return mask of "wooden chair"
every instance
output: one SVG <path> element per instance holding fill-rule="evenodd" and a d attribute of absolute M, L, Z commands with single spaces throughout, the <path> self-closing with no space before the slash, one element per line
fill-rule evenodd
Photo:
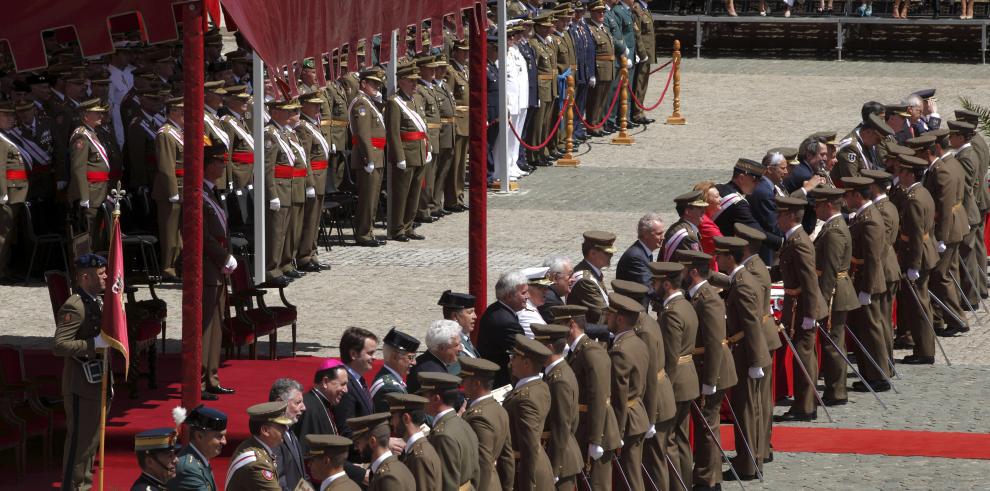
<path fill-rule="evenodd" d="M 31 244 L 32 249 L 24 282 L 26 283 L 30 280 L 39 248 L 43 249 L 45 253 L 42 260 L 43 267 L 47 267 L 52 251 L 56 248 L 60 252 L 65 271 L 69 270 L 69 264 L 66 252 L 68 242 L 64 236 L 56 233 L 52 233 L 37 235 L 36 232 L 30 204 L 25 202 L 24 209 L 26 226 L 25 227 L 27 243 Z"/>
<path fill-rule="evenodd" d="M 0 451 L 5 450 L 13 450 L 15 455 L 15 481 L 20 482 L 26 473 L 26 453 L 25 424 L 16 415 L 13 410 L 11 400 L 0 396 Z"/>
<path fill-rule="evenodd" d="M 139 288 L 127 284 L 125 291 L 127 298 L 125 309 L 128 326 L 128 337 L 130 353 L 130 364 L 127 382 L 129 390 L 129 395 L 133 400 L 139 397 L 139 382 L 142 377 L 148 380 L 148 389 L 157 389 L 157 363 L 158 353 L 156 347 L 156 342 L 160 332 L 162 336 L 162 346 L 164 351 L 165 331 L 167 312 L 167 306 L 165 302 L 154 295 L 152 286 L 152 299 L 144 300 L 136 300 L 135 295 Z M 148 372 L 141 372 L 141 366 L 145 362 L 148 367 Z"/>
<path fill-rule="evenodd" d="M 274 328 L 269 333 L 254 332 L 257 339 L 268 333 L 270 341 L 270 358 L 274 360 L 277 356 L 277 329 L 286 326 L 291 326 L 291 333 L 292 339 L 291 348 L 292 356 L 295 356 L 296 342 L 297 308 L 287 301 L 284 291 L 284 287 L 278 287 L 280 299 L 283 305 L 275 306 L 267 306 L 263 296 L 273 287 L 263 284 L 255 288 L 249 271 L 248 264 L 243 257 L 237 257 L 238 267 L 230 277 L 231 300 L 235 306 L 239 304 L 244 310 L 245 315 L 254 316 L 253 322 L 258 325 L 267 326 L 268 322 L 263 322 L 266 317 Z"/>

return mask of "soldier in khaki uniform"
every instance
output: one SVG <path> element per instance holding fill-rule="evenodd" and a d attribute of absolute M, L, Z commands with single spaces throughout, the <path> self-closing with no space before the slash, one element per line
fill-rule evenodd
<path fill-rule="evenodd" d="M 535 62 L 536 66 L 538 95 L 538 106 L 529 129 L 527 143 L 534 147 L 543 143 L 549 135 L 559 110 L 553 103 L 557 94 L 556 77 L 557 73 L 556 48 L 550 36 L 553 30 L 553 12 L 547 11 L 537 16 L 534 20 L 534 35 L 528 39 L 529 45 L 533 48 L 536 58 Z M 548 145 L 539 150 L 527 150 L 527 161 L 532 165 L 551 165 Z"/>
<path fill-rule="evenodd" d="M 453 159 L 450 170 L 444 183 L 444 210 L 452 212 L 462 212 L 467 209 L 464 198 L 464 185 L 468 152 L 469 134 L 469 107 L 470 101 L 468 63 L 469 46 L 466 40 L 454 42 L 451 58 L 451 64 L 447 72 L 446 84 L 452 92 L 454 99 L 454 148 Z"/>
<path fill-rule="evenodd" d="M 513 488 L 515 476 L 515 462 L 507 411 L 493 397 L 491 392 L 494 376 L 499 370 L 499 366 L 493 362 L 482 358 L 460 356 L 461 369 L 460 375 L 463 379 L 463 390 L 469 402 L 462 418 L 471 426 L 477 437 L 479 446 L 479 478 L 477 487 L 478 491 L 508 491 Z"/>
<path fill-rule="evenodd" d="M 323 96 L 326 102 L 321 114 L 320 124 L 324 134 L 331 146 L 331 158 L 329 171 L 333 179 L 333 189 L 339 189 L 347 182 L 353 183 L 354 176 L 348 170 L 348 163 L 345 158 L 345 150 L 348 146 L 349 113 L 348 109 L 349 103 L 344 90 L 339 81 L 330 81 L 323 90 Z"/>
<path fill-rule="evenodd" d="M 604 319 L 604 315 L 608 305 L 608 291 L 604 281 L 603 268 L 610 266 L 612 256 L 616 251 L 614 244 L 616 236 L 610 232 L 596 231 L 588 231 L 583 234 L 582 253 L 584 259 L 575 266 L 572 277 L 572 288 L 566 299 L 568 305 L 582 305 L 588 308 L 587 319 L 591 322 L 597 323 Z"/>
<path fill-rule="evenodd" d="M 107 196 L 110 177 L 111 163 L 108 150 L 100 140 L 95 129 L 101 125 L 107 108 L 101 105 L 99 99 L 92 99 L 79 104 L 78 111 L 81 116 L 80 126 L 76 127 L 69 138 L 70 184 L 67 197 L 70 202 L 78 202 L 80 214 L 85 218 L 85 223 L 95 250 L 101 250 L 103 240 L 97 235 L 99 222 L 102 216 L 101 207 Z"/>
<path fill-rule="evenodd" d="M 292 131 L 289 126 L 293 111 L 299 108 L 299 104 L 294 100 L 269 103 L 271 120 L 265 129 L 265 188 L 264 199 L 268 206 L 266 214 L 266 281 L 285 286 L 291 280 L 286 274 L 285 259 L 288 255 L 286 249 L 290 245 L 289 240 L 290 211 L 292 206 L 292 181 L 297 160 L 301 159 L 288 136 Z"/>
<path fill-rule="evenodd" d="M 219 112 L 223 106 L 223 97 L 226 93 L 223 81 L 209 81 L 204 84 L 204 129 L 207 142 L 214 145 L 223 145 L 227 152 L 224 172 L 214 184 L 221 190 L 227 191 L 231 179 L 228 174 L 230 169 L 229 156 L 231 149 L 231 137 L 223 127 Z"/>
<path fill-rule="evenodd" d="M 646 346 L 635 333 L 635 327 L 640 313 L 644 311 L 641 304 L 626 296 L 613 293 L 609 295 L 608 313 L 606 318 L 609 329 L 615 336 L 609 354 L 612 366 L 611 399 L 611 406 L 624 443 L 618 453 L 620 469 L 630 484 L 632 489 L 644 489 L 642 473 L 642 448 L 644 436 L 649 430 L 649 419 L 642 401 L 646 385 L 646 369 L 641 362 L 649 358 Z"/>
<path fill-rule="evenodd" d="M 893 345 L 894 337 L 893 314 L 893 303 L 901 278 L 901 272 L 894 247 L 900 226 L 897 206 L 892 201 L 887 192 L 892 183 L 892 175 L 886 171 L 878 170 L 863 170 L 861 175 L 874 180 L 873 184 L 870 188 L 874 205 L 880 213 L 884 227 L 884 244 L 885 254 L 883 260 L 884 274 L 886 279 L 887 289 L 883 296 L 881 306 L 884 322 L 884 343 L 889 359 L 893 360 Z M 891 192 L 893 197 L 896 197 L 896 187 Z"/>
<path fill-rule="evenodd" d="M 637 100 L 645 104 L 645 97 L 649 83 L 651 65 L 656 59 L 656 40 L 653 16 L 645 2 L 633 1 L 631 7 L 634 18 L 636 38 L 636 47 L 635 54 L 638 58 L 638 62 L 635 67 L 635 74 L 633 78 L 633 91 Z M 631 119 L 634 123 L 647 124 L 654 122 L 652 118 L 647 118 L 645 112 L 637 106 L 633 106 Z"/>
<path fill-rule="evenodd" d="M 813 200 L 817 219 L 825 222 L 814 240 L 815 254 L 815 266 L 820 292 L 830 308 L 829 315 L 823 323 L 826 331 L 838 347 L 845 347 L 846 320 L 849 312 L 860 306 L 849 272 L 851 257 L 852 239 L 847 225 L 842 215 L 842 189 L 819 187 L 809 191 L 809 199 Z M 821 369 L 825 383 L 823 402 L 827 405 L 841 405 L 847 402 L 846 376 L 847 372 L 846 362 L 831 344 L 826 341 L 820 343 L 822 351 Z"/>
<path fill-rule="evenodd" d="M 397 73 L 399 92 L 389 99 L 386 112 L 387 141 L 391 143 L 387 148 L 391 168 L 388 195 L 392 204 L 389 219 L 389 237 L 398 241 L 421 240 L 426 238 L 413 230 L 413 222 L 418 210 L 421 190 L 421 184 L 427 164 L 432 160 L 431 146 L 428 134 L 428 127 L 425 117 L 425 110 L 415 95 L 416 82 L 419 78 L 419 71 L 415 65 L 410 63 L 399 67 Z"/>
<path fill-rule="evenodd" d="M 740 237 L 715 237 L 716 259 L 720 272 L 726 272 L 730 278 L 725 294 L 726 320 L 726 332 L 728 343 L 732 348 L 737 380 L 737 384 L 732 391 L 730 403 L 738 417 L 734 430 L 736 442 L 746 439 L 755 455 L 751 455 L 745 447 L 737 449 L 737 455 L 731 464 L 743 479 L 754 479 L 758 470 L 762 471 L 764 441 L 768 434 L 766 428 L 767 401 L 765 394 L 766 374 L 771 368 L 772 360 L 768 351 L 762 315 L 765 311 L 761 301 L 764 287 L 742 262 L 747 252 L 748 242 Z M 735 479 L 731 473 L 723 473 L 723 480 Z"/>
<path fill-rule="evenodd" d="M 281 491 L 274 455 L 269 449 L 276 448 L 281 445 L 284 435 L 292 421 L 285 416 L 286 401 L 274 401 L 255 405 L 248 408 L 250 437 L 241 443 L 232 454 L 227 474 L 225 489 L 232 491 L 253 491 L 260 490 Z"/>
<path fill-rule="evenodd" d="M 932 321 L 931 305 L 927 293 L 930 273 L 937 263 L 938 256 L 934 238 L 936 207 L 933 198 L 921 182 L 928 165 L 927 161 L 911 156 L 899 156 L 897 177 L 903 198 L 898 205 L 900 216 L 900 230 L 895 244 L 900 265 L 904 270 L 903 286 L 898 290 L 897 311 L 898 322 L 908 328 L 914 343 L 913 353 L 901 361 L 907 364 L 934 364 L 934 334 L 928 326 Z M 913 288 L 918 295 L 915 301 L 911 292 L 907 288 Z"/>
<path fill-rule="evenodd" d="M 9 102 L 0 103 L 0 281 L 5 281 L 8 277 L 8 265 L 11 248 L 11 240 L 15 235 L 15 226 L 23 210 L 24 204 L 27 199 L 29 188 L 29 180 L 28 169 L 24 159 L 16 145 L 7 135 L 14 127 L 16 123 L 14 103 Z"/>
<path fill-rule="evenodd" d="M 596 69 L 593 76 L 589 82 L 589 91 L 585 119 L 592 124 L 598 124 L 602 119 L 603 113 L 610 103 L 612 94 L 609 90 L 612 81 L 615 76 L 615 54 L 614 42 L 604 21 L 606 7 L 601 0 L 597 0 L 589 5 L 588 9 L 591 13 L 590 19 L 588 23 L 595 45 L 595 61 Z M 601 129 L 593 130 L 589 128 L 588 135 L 600 137 L 604 135 Z"/>
<path fill-rule="evenodd" d="M 509 428 L 515 452 L 515 482 L 514 489 L 531 491 L 552 489 L 554 485 L 554 471 L 542 444 L 541 437 L 551 406 L 551 393 L 547 383 L 541 379 L 541 371 L 551 353 L 544 345 L 521 334 L 517 334 L 509 362 L 512 378 L 517 381 L 502 403 L 509 417 Z"/>
<path fill-rule="evenodd" d="M 360 491 L 360 487 L 346 475 L 343 468 L 349 450 L 353 443 L 350 439 L 337 435 L 320 435 L 312 434 L 305 437 L 307 452 L 305 457 L 311 477 L 314 481 L 320 482 L 320 491 Z"/>
<path fill-rule="evenodd" d="M 455 147 L 456 102 L 452 87 L 448 86 L 444 77 L 450 67 L 444 57 L 437 57 L 433 86 L 440 115 L 440 128 L 438 145 L 434 160 L 436 174 L 433 183 L 427 182 L 427 189 L 432 189 L 432 195 L 430 199 L 431 211 L 431 217 L 438 218 L 452 213 L 446 210 L 448 204 L 445 200 L 445 185 L 453 168 L 454 151 Z"/>
<path fill-rule="evenodd" d="M 890 384 L 884 379 L 890 374 L 889 359 L 884 342 L 884 323 L 880 297 L 886 290 L 886 281 L 883 267 L 884 251 L 875 245 L 883 243 L 884 227 L 880 213 L 869 199 L 872 179 L 861 177 L 843 177 L 844 196 L 847 208 L 856 212 L 849 226 L 852 242 L 851 272 L 860 307 L 849 315 L 849 325 L 884 373 L 878 372 L 861 352 L 856 357 L 860 372 L 866 380 L 853 383 L 853 390 L 866 391 L 864 383 L 870 383 L 875 392 L 890 390 Z"/>
<path fill-rule="evenodd" d="M 391 432 L 389 421 L 391 417 L 391 413 L 383 412 L 348 419 L 346 423 L 351 429 L 356 448 L 361 452 L 370 454 L 371 460 L 368 491 L 416 491 L 415 478 L 407 466 L 400 461 L 389 449 L 389 443 Z"/>
<path fill-rule="evenodd" d="M 414 220 L 419 223 L 433 223 L 438 217 L 432 215 L 437 209 L 436 204 L 433 200 L 440 146 L 440 138 L 443 127 L 441 120 L 440 99 L 441 95 L 434 82 L 436 72 L 439 68 L 439 64 L 434 56 L 420 56 L 415 61 L 419 72 L 414 99 L 414 105 L 422 108 L 433 159 L 423 164 L 423 179 L 425 187 L 421 190 L 418 205 L 418 210 Z"/>
<path fill-rule="evenodd" d="M 692 356 L 697 339 L 698 321 L 696 312 L 680 288 L 684 267 L 680 262 L 652 262 L 650 266 L 654 291 L 661 302 L 659 306 L 658 321 L 664 339 L 665 359 L 665 371 L 672 383 L 676 410 L 673 421 L 666 427 L 666 432 L 663 436 L 666 453 L 680 477 L 688 487 L 692 486 L 693 456 L 690 446 L 689 418 L 691 410 L 691 402 L 699 396 L 698 378 Z M 670 487 L 675 489 L 681 484 L 675 475 L 669 479 Z M 674 258 L 680 260 L 683 256 Z"/>
<path fill-rule="evenodd" d="M 736 385 L 737 379 L 733 364 L 732 355 L 725 337 L 725 305 L 718 292 L 708 281 L 712 256 L 698 251 L 682 251 L 677 254 L 679 262 L 683 263 L 685 285 L 690 285 L 686 291 L 698 319 L 698 329 L 693 352 L 700 385 L 699 414 L 696 410 L 692 415 L 696 426 L 694 454 L 694 469 L 691 479 L 695 486 L 711 489 L 717 487 L 722 480 L 720 444 L 720 409 L 725 396 L 725 390 Z M 714 438 L 704 428 L 705 423 L 713 430 Z"/>
<path fill-rule="evenodd" d="M 157 132 L 155 143 L 157 167 L 152 187 L 152 197 L 156 202 L 158 220 L 161 270 L 164 278 L 173 280 L 178 276 L 176 267 L 181 251 L 181 237 L 180 233 L 181 205 L 184 172 L 183 163 L 183 131 L 184 111 L 182 98 L 174 98 L 165 101 L 168 119 Z"/>
<path fill-rule="evenodd" d="M 479 466 L 479 441 L 473 430 L 457 413 L 453 406 L 460 397 L 459 386 L 461 382 L 460 377 L 441 372 L 421 372 L 417 374 L 420 384 L 419 394 L 424 396 L 429 400 L 426 406 L 426 413 L 433 418 L 433 426 L 428 438 L 441 458 L 442 466 L 442 490 L 447 491 L 455 491 L 465 486 L 477 487 L 480 473 Z"/>
<path fill-rule="evenodd" d="M 245 118 L 250 96 L 246 91 L 246 86 L 241 85 L 225 87 L 224 105 L 225 113 L 220 119 L 223 124 L 223 128 L 230 138 L 231 166 L 229 174 L 233 183 L 233 193 L 237 196 L 242 196 L 243 190 L 253 188 L 254 141 L 251 127 Z"/>
<path fill-rule="evenodd" d="M 657 259 L 668 262 L 674 260 L 674 252 L 685 250 L 700 251 L 699 225 L 708 205 L 700 191 L 691 191 L 678 196 L 674 200 L 679 220 L 669 227 L 665 233 L 661 252 Z"/>
<path fill-rule="evenodd" d="M 582 454 L 575 436 L 579 419 L 578 404 L 578 384 L 573 371 L 564 359 L 564 351 L 567 345 L 566 337 L 569 331 L 568 327 L 555 324 L 530 324 L 535 340 L 543 344 L 552 353 L 547 357 L 543 378 L 550 390 L 550 407 L 541 440 L 550 460 L 557 490 L 575 490 L 577 485 L 577 476 L 583 467 Z"/>
<path fill-rule="evenodd" d="M 573 10 L 566 2 L 563 7 L 556 11 L 553 18 L 554 26 L 554 32 L 549 36 L 556 51 L 555 55 L 557 75 L 561 76 L 569 70 L 576 79 L 577 63 L 576 52 L 573 40 L 568 32 L 568 26 L 573 15 Z M 566 119 L 562 119 L 557 131 L 551 151 L 552 156 L 557 157 L 562 156 L 566 151 Z M 553 107 L 560 109 L 562 101 L 566 98 L 566 79 L 564 85 L 564 91 L 561 91 L 558 82 L 553 80 L 558 93 Z M 550 122 L 551 127 L 556 120 L 552 117 Z"/>
<path fill-rule="evenodd" d="M 71 490 L 89 490 L 92 486 L 92 466 L 99 442 L 98 434 L 100 413 L 101 383 L 98 373 L 95 378 L 87 374 L 94 370 L 100 372 L 102 365 L 102 357 L 107 344 L 101 336 L 102 303 L 98 298 L 105 286 L 106 274 L 106 259 L 94 254 L 83 254 L 75 259 L 76 275 L 76 291 L 57 311 L 53 353 L 65 359 L 61 379 L 61 388 L 66 413 L 66 432 L 63 460 L 62 489 Z"/>
<path fill-rule="evenodd" d="M 990 168 L 990 147 L 980 131 L 974 131 L 969 140 L 975 154 L 974 158 L 978 175 L 977 182 L 986 182 L 988 168 Z M 968 123 L 979 129 L 980 123 L 978 113 L 966 110 L 955 110 L 955 120 Z M 990 189 L 985 185 L 976 187 L 978 203 L 982 205 L 980 209 L 984 217 L 990 207 Z M 975 251 L 983 250 L 986 246 L 984 238 L 985 226 L 985 220 L 978 224 L 978 230 L 975 235 L 976 242 Z M 974 279 L 979 285 L 981 295 L 986 298 L 988 290 L 988 286 L 985 276 L 976 274 Z M 975 254 L 978 266 L 974 271 L 987 271 L 987 262 L 986 255 Z"/>
<path fill-rule="evenodd" d="M 405 447 L 399 459 L 410 471 L 414 479 L 415 484 L 414 488 L 418 490 L 441 490 L 441 479 L 442 475 L 440 457 L 421 429 L 421 425 L 427 423 L 424 410 L 428 400 L 422 396 L 397 392 L 391 392 L 386 397 L 388 409 L 391 414 L 391 424 L 394 436 L 405 440 Z"/>
<path fill-rule="evenodd" d="M 282 254 L 281 265 L 283 275 L 293 279 L 301 277 L 297 269 L 295 260 L 299 254 L 303 230 L 303 220 L 306 201 L 315 199 L 315 191 L 309 166 L 310 157 L 307 152 L 302 146 L 298 134 L 295 130 L 300 123 L 300 116 L 301 103 L 295 100 L 294 108 L 290 110 L 289 122 L 285 129 L 284 138 L 288 143 L 295 158 L 292 166 L 290 200 L 291 204 L 287 229 L 286 244 Z"/>
<path fill-rule="evenodd" d="M 373 233 L 373 224 L 379 205 L 382 178 L 385 160 L 386 125 L 381 110 L 381 91 L 384 74 L 375 68 L 361 71 L 360 89 L 348 107 L 349 123 L 352 134 L 352 146 L 350 162 L 351 171 L 356 177 L 358 200 L 355 213 L 355 240 L 358 245 L 372 247 L 384 245 L 384 241 L 376 239 Z"/>
<path fill-rule="evenodd" d="M 893 135 L 893 131 L 886 123 L 881 115 L 870 114 L 861 125 L 840 141 L 836 147 L 836 154 L 837 162 L 829 173 L 833 182 L 840 183 L 842 178 L 861 175 L 861 169 L 882 169 L 883 165 L 876 150 L 878 145 L 884 138 Z"/>
<path fill-rule="evenodd" d="M 778 253 L 779 264 L 773 271 L 779 276 L 783 284 L 785 295 L 783 307 L 783 325 L 793 341 L 795 353 L 807 370 L 812 382 L 803 378 L 797 359 L 793 363 L 794 381 L 794 402 L 788 411 L 775 420 L 780 421 L 805 421 L 816 419 L 816 385 L 818 378 L 818 362 L 816 354 L 817 322 L 828 315 L 827 307 L 820 290 L 815 269 L 816 260 L 814 246 L 802 227 L 803 216 L 808 202 L 804 199 L 777 196 L 775 200 L 778 210 L 777 225 L 784 234 L 784 241 Z"/>
<path fill-rule="evenodd" d="M 950 132 L 948 139 L 956 160 L 961 164 L 966 176 L 966 190 L 964 202 L 969 220 L 970 229 L 961 242 L 959 251 L 961 264 L 958 268 L 968 270 L 969 276 L 960 270 L 961 276 L 956 276 L 970 306 L 976 308 L 979 304 L 981 290 L 984 285 L 986 275 L 979 272 L 981 261 L 977 258 L 981 254 L 986 255 L 986 248 L 979 249 L 981 241 L 977 238 L 977 234 L 982 234 L 987 210 L 990 209 L 990 205 L 987 201 L 987 168 L 982 156 L 978 155 L 971 141 L 976 131 L 976 125 L 963 121 L 950 120 L 946 123 Z M 969 281 L 972 276 L 973 282 Z"/>
<path fill-rule="evenodd" d="M 301 146 L 309 158 L 309 166 L 305 192 L 306 198 L 304 205 L 301 227 L 301 236 L 295 259 L 297 268 L 302 271 L 315 272 L 322 270 L 317 257 L 317 238 L 323 206 L 331 151 L 331 145 L 321 130 L 320 112 L 322 107 L 326 102 L 318 91 L 303 96 L 300 100 L 302 104 L 300 122 L 295 130 Z"/>

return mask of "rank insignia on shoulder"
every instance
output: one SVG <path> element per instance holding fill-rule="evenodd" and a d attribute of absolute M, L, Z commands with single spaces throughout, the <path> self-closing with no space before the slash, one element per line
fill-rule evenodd
<path fill-rule="evenodd" d="M 261 470 L 262 477 L 266 480 L 270 481 L 274 480 L 274 473 L 269 470 L 265 469 Z"/>
<path fill-rule="evenodd" d="M 853 152 L 848 152 L 847 155 L 847 160 L 850 162 L 856 162 L 857 158 L 855 153 Z"/>
<path fill-rule="evenodd" d="M 366 115 L 366 111 L 365 108 L 361 107 L 359 108 L 358 109 L 358 113 L 361 117 L 362 116 Z"/>

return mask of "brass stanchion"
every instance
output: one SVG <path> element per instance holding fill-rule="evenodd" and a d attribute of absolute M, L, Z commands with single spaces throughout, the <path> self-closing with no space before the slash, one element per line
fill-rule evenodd
<path fill-rule="evenodd" d="M 580 165 L 580 161 L 574 157 L 572 153 L 574 149 L 573 141 L 574 121 L 574 115 L 573 102 L 575 98 L 574 76 L 570 74 L 567 78 L 566 101 L 569 101 L 569 105 L 565 113 L 566 123 L 566 151 L 564 156 L 556 161 L 556 166 L 561 167 L 576 167 Z"/>
<path fill-rule="evenodd" d="M 620 99 L 619 132 L 617 136 L 611 140 L 611 144 L 622 145 L 630 145 L 634 143 L 634 139 L 626 133 L 627 127 L 628 103 L 629 96 L 627 88 L 628 75 L 627 58 L 624 56 L 621 57 L 620 82 Z"/>
<path fill-rule="evenodd" d="M 666 119 L 666 124 L 675 125 L 683 125 L 687 122 L 680 112 L 680 74 L 681 48 L 680 41 L 675 39 L 674 43 L 672 56 L 673 64 L 672 70 L 674 70 L 673 79 L 673 93 L 674 97 L 673 104 L 673 112 L 671 116 Z"/>

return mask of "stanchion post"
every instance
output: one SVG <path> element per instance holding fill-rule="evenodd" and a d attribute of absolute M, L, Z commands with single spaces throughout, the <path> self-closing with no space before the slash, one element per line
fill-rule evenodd
<path fill-rule="evenodd" d="M 566 154 L 556 162 L 556 166 L 561 167 L 576 167 L 580 165 L 580 161 L 573 156 L 574 144 L 573 146 L 574 118 L 574 111 L 575 89 L 574 74 L 567 77 L 566 101 L 568 106 L 565 112 L 566 124 Z"/>
<path fill-rule="evenodd" d="M 673 92 L 674 96 L 673 105 L 673 112 L 671 116 L 666 119 L 666 124 L 673 125 L 683 125 L 687 122 L 680 112 L 680 76 L 681 48 L 680 41 L 675 39 L 674 41 L 672 58 L 674 74 L 673 75 Z"/>
<path fill-rule="evenodd" d="M 619 132 L 617 136 L 611 140 L 611 144 L 620 145 L 630 145 L 634 143 L 634 139 L 627 134 L 627 117 L 629 109 L 629 94 L 627 89 L 629 77 L 629 71 L 627 67 L 628 62 L 626 57 L 622 55 L 621 59 L 620 80 L 619 84 L 620 98 Z"/>

